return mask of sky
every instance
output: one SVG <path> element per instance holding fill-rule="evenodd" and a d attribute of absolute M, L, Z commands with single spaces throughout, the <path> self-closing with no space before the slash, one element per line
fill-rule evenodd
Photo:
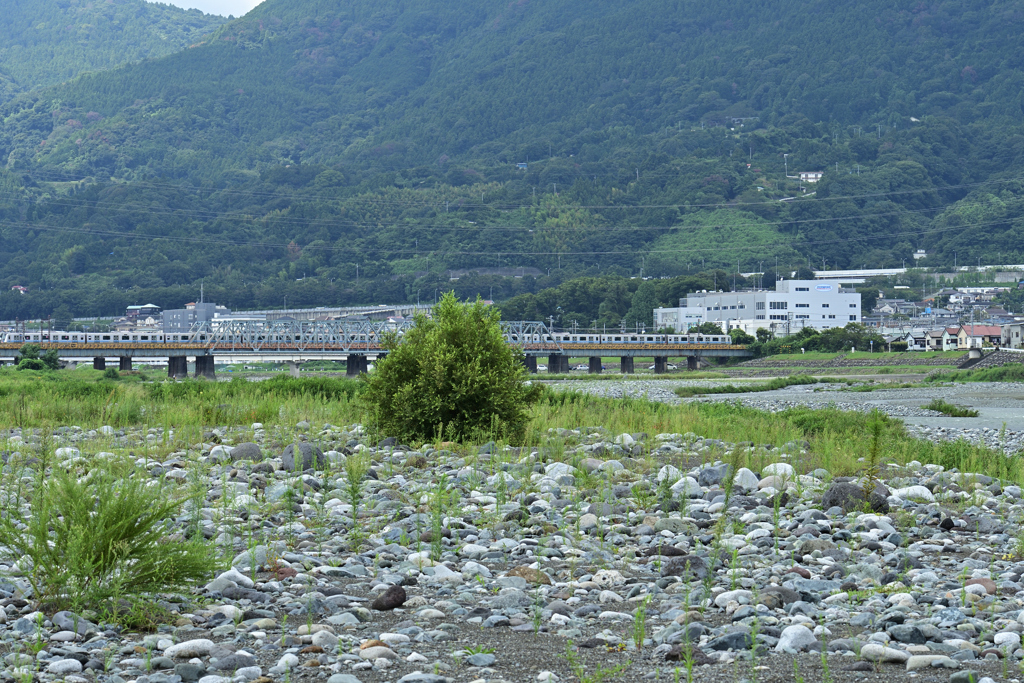
<path fill-rule="evenodd" d="M 195 8 L 207 13 L 225 16 L 232 15 L 236 17 L 242 16 L 263 0 L 161 0 L 170 4 L 187 9 Z"/>

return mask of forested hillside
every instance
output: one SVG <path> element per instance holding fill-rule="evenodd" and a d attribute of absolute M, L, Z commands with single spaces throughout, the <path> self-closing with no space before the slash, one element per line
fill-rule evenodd
<path fill-rule="evenodd" d="M 226 21 L 222 17 L 204 14 L 197 10 L 183 10 L 173 6 L 136 0 L 5 0 L 0 13 L 0 103 L 10 99 L 14 94 L 66 81 L 86 72 L 103 70 L 152 57 L 162 57 L 179 51 L 198 42 Z"/>
<path fill-rule="evenodd" d="M 29 294 L 0 293 L 0 318 L 44 315 L 63 304 L 79 315 L 116 312 L 127 302 L 176 306 L 195 297 L 201 280 L 213 298 L 240 307 L 369 303 L 432 298 L 459 268 L 539 268 L 543 279 L 466 276 L 454 284 L 460 292 L 499 299 L 552 287 L 579 274 L 683 276 L 720 269 L 729 285 L 736 272 L 898 265 L 917 248 L 930 251 L 925 263 L 1024 261 L 1020 232 L 1024 211 L 1023 0 L 948 2 L 866 0 L 853 4 L 777 0 L 724 4 L 701 0 L 593 0 L 582 7 L 568 0 L 457 3 L 439 0 L 269 0 L 193 48 L 18 96 L 1 109 L 0 284 L 27 286 Z M 800 171 L 824 171 L 819 183 L 801 182 Z"/>

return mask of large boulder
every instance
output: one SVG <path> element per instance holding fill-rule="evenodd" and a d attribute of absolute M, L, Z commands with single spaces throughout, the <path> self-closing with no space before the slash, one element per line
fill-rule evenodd
<path fill-rule="evenodd" d="M 258 462 L 262 460 L 263 456 L 261 448 L 257 444 L 250 442 L 244 442 L 234 447 L 231 451 L 230 456 L 233 461 L 246 460 L 254 462 Z"/>
<path fill-rule="evenodd" d="M 889 490 L 879 482 L 875 482 L 873 490 L 867 491 L 867 482 L 834 482 L 825 493 L 822 500 L 822 507 L 826 510 L 833 507 L 840 507 L 844 512 L 865 511 L 865 507 L 869 507 L 871 511 L 883 514 L 889 512 L 889 505 L 887 499 L 890 494 Z"/>
<path fill-rule="evenodd" d="M 287 446 L 281 456 L 283 470 L 288 471 L 305 470 L 313 468 L 326 468 L 329 462 L 322 450 L 307 442 L 297 442 Z"/>

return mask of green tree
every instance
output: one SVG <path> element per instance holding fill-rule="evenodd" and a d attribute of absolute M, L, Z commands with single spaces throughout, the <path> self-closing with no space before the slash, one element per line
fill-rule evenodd
<path fill-rule="evenodd" d="M 660 305 L 655 282 L 645 281 L 638 288 L 632 297 L 630 308 L 623 320 L 628 327 L 633 326 L 637 323 L 649 329 L 653 324 L 653 310 Z"/>
<path fill-rule="evenodd" d="M 722 335 L 723 333 L 720 323 L 706 321 L 697 326 L 694 326 L 689 329 L 689 333 L 693 333 L 709 335 Z"/>
<path fill-rule="evenodd" d="M 377 363 L 374 372 L 365 376 L 366 385 L 363 398 L 373 412 L 382 433 L 409 440 L 428 440 L 436 437 L 470 439 L 490 434 L 517 442 L 523 438 L 529 418 L 529 406 L 539 398 L 540 386 L 527 383 L 522 351 L 505 343 L 499 324 L 500 312 L 485 305 L 479 298 L 473 303 L 462 303 L 450 292 L 444 295 L 434 310 L 434 319 L 417 316 L 415 326 L 401 338 L 393 336 L 383 341 L 388 354 Z"/>
<path fill-rule="evenodd" d="M 743 330 L 738 328 L 733 328 L 729 333 L 732 339 L 732 343 L 746 345 L 755 343 L 757 340 L 755 337 L 750 335 Z"/>
<path fill-rule="evenodd" d="M 39 359 L 41 354 L 41 348 L 39 344 L 31 343 L 25 343 L 19 350 L 18 355 L 21 360 L 29 359 Z"/>
<path fill-rule="evenodd" d="M 59 355 L 56 349 L 49 349 L 42 355 L 40 359 L 48 369 L 55 370 L 60 369 L 60 362 Z"/>

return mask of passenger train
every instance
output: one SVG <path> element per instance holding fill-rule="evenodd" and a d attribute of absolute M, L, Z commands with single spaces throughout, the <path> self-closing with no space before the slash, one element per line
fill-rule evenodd
<path fill-rule="evenodd" d="M 10 331 L 3 333 L 2 339 L 4 343 L 37 343 L 44 342 L 67 343 L 154 343 L 158 344 L 169 343 L 194 343 L 206 341 L 206 334 L 200 334 L 194 336 L 186 333 L 174 334 L 159 332 L 113 332 L 95 333 L 56 331 L 47 331 Z"/>
<path fill-rule="evenodd" d="M 613 333 L 590 333 L 582 332 L 559 332 L 544 335 L 536 334 L 528 336 L 524 343 L 534 343 L 555 342 L 559 343 L 630 344 L 732 344 L 732 339 L 729 335 L 683 334 Z M 512 342 L 516 343 L 520 342 L 519 336 L 514 334 L 510 336 Z"/>
<path fill-rule="evenodd" d="M 179 344 L 183 343 L 202 344 L 208 342 L 207 332 L 187 333 L 140 332 L 111 332 L 95 333 L 56 331 L 7 331 L 0 337 L 4 343 L 38 343 L 42 342 L 120 344 Z M 515 344 L 542 344 L 546 343 L 573 344 L 674 344 L 732 344 L 731 336 L 725 335 L 683 334 L 613 333 L 589 333 L 581 332 L 557 332 L 553 334 L 509 335 L 509 340 Z M 301 341 L 306 344 L 315 343 L 331 343 L 336 340 L 330 335 L 311 335 L 299 336 L 272 332 L 256 338 L 259 343 L 280 344 Z M 377 335 L 364 333 L 346 337 L 346 343 L 374 343 Z"/>

